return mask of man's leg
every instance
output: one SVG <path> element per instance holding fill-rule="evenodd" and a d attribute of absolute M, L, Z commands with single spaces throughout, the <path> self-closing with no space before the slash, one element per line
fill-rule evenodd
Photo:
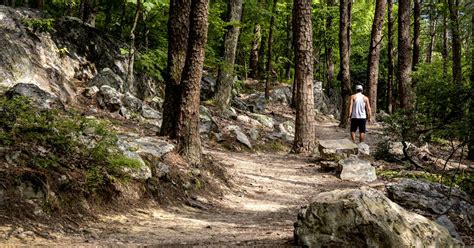
<path fill-rule="evenodd" d="M 364 142 L 365 141 L 366 125 L 366 119 L 361 119 L 359 128 L 360 138 L 360 142 Z"/>
<path fill-rule="evenodd" d="M 355 143 L 356 142 L 355 139 L 356 133 L 355 132 L 351 132 L 351 137 L 353 142 Z"/>
<path fill-rule="evenodd" d="M 351 119 L 350 128 L 352 141 L 355 143 L 356 142 L 355 139 L 356 132 L 358 127 L 357 122 L 357 120 L 355 119 Z"/>

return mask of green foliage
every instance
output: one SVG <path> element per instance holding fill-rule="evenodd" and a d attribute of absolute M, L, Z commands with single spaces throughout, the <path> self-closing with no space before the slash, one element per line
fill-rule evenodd
<path fill-rule="evenodd" d="M 55 110 L 49 110 L 41 111 L 31 106 L 28 99 L 21 97 L 17 97 L 10 100 L 0 98 L 0 145 L 19 154 L 18 163 L 33 168 L 56 171 L 67 169 L 80 168 L 86 170 L 86 179 L 87 185 L 103 184 L 106 178 L 116 177 L 120 178 L 122 175 L 121 168 L 137 168 L 141 166 L 139 161 L 124 156 L 117 148 L 117 136 L 107 128 L 108 123 L 85 117 L 76 113 L 65 114 Z"/>
<path fill-rule="evenodd" d="M 24 26 L 33 30 L 33 32 L 37 32 L 41 33 L 50 32 L 54 31 L 54 19 L 25 19 L 21 22 Z"/>
<path fill-rule="evenodd" d="M 139 54 L 138 58 L 135 65 L 137 71 L 145 73 L 150 76 L 157 80 L 161 81 L 165 80 L 163 76 L 165 72 L 167 60 L 167 50 L 155 49 L 153 50 L 148 50 Z"/>

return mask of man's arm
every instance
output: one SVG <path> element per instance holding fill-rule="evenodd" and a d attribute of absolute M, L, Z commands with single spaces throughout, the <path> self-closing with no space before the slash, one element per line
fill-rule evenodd
<path fill-rule="evenodd" d="M 366 98 L 364 99 L 366 104 L 367 118 L 367 119 L 370 123 L 372 115 L 370 104 L 370 102 L 368 98 L 368 97 L 364 97 Z"/>
<path fill-rule="evenodd" d="M 349 101 L 350 101 L 349 112 L 348 110 L 349 114 L 348 118 L 351 118 L 352 114 L 353 101 L 353 97 L 351 95 Z"/>

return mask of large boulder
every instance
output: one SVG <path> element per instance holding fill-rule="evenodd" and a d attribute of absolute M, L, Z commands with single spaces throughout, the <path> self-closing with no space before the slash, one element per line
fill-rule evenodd
<path fill-rule="evenodd" d="M 208 134 L 212 131 L 217 133 L 219 132 L 219 128 L 211 113 L 207 107 L 201 105 L 199 111 L 199 132 L 202 134 Z"/>
<path fill-rule="evenodd" d="M 50 109 L 56 105 L 59 105 L 60 103 L 59 99 L 55 96 L 41 89 L 41 88 L 34 84 L 18 83 L 4 94 L 8 97 L 7 98 L 11 99 L 17 96 L 21 96 L 26 97 L 30 99 L 32 104 L 37 107 L 41 109 Z"/>
<path fill-rule="evenodd" d="M 121 99 L 122 95 L 115 89 L 110 86 L 106 85 L 102 85 L 104 86 L 101 86 L 97 95 L 97 99 L 99 106 L 100 106 L 107 109 L 112 112 L 118 111 L 122 106 L 123 104 Z"/>
<path fill-rule="evenodd" d="M 414 209 L 427 216 L 436 216 L 445 214 L 452 220 L 459 223 L 462 223 L 462 227 L 465 228 L 472 233 L 474 232 L 474 215 L 473 196 L 466 193 L 456 188 L 451 189 L 448 187 L 438 183 L 433 183 L 420 180 L 406 179 L 400 179 L 398 181 L 388 184 L 386 188 L 390 199 L 407 208 Z"/>
<path fill-rule="evenodd" d="M 117 146 L 120 152 L 125 156 L 132 159 L 136 160 L 140 163 L 140 167 L 136 168 L 133 168 L 121 167 L 122 172 L 130 176 L 131 178 L 139 180 L 146 180 L 152 177 L 152 173 L 150 167 L 149 168 L 139 154 L 135 151 L 133 146 L 125 140 L 123 139 L 118 139 L 117 142 Z"/>
<path fill-rule="evenodd" d="M 377 178 L 375 169 L 368 161 L 357 158 L 357 156 L 350 156 L 349 158 L 339 161 L 339 165 L 340 177 L 341 179 L 346 180 L 358 182 L 371 182 L 376 180 Z"/>
<path fill-rule="evenodd" d="M 354 154 L 354 155 L 358 153 L 358 146 L 351 141 L 347 139 L 334 139 L 330 140 L 319 140 L 319 144 L 318 149 L 323 160 L 331 160 L 338 161 L 345 158 L 349 157 L 349 155 Z"/>
<path fill-rule="evenodd" d="M 380 192 L 374 189 L 363 187 L 358 189 L 337 190 L 320 194 L 316 197 L 317 201 L 300 210 L 294 231 L 296 244 L 307 247 L 462 247 L 462 243 L 451 237 L 446 229 L 438 224 L 420 215 L 408 211 L 391 201 Z"/>
<path fill-rule="evenodd" d="M 216 80 L 208 76 L 203 76 L 201 82 L 201 91 L 200 98 L 201 96 L 201 101 L 204 101 L 210 99 L 214 96 L 216 88 Z"/>
<path fill-rule="evenodd" d="M 272 117 L 264 115 L 258 114 L 251 114 L 251 117 L 255 119 L 259 122 L 264 126 L 272 130 L 273 130 L 275 122 Z"/>
<path fill-rule="evenodd" d="M 104 85 L 107 85 L 122 93 L 124 92 L 124 82 L 122 78 L 116 74 L 109 68 L 105 68 L 99 72 L 90 82 L 89 80 L 89 87 L 93 86 L 97 86 L 99 88 Z"/>
<path fill-rule="evenodd" d="M 292 97 L 292 91 L 291 86 L 284 86 L 286 87 L 282 87 L 274 89 L 270 91 L 270 99 L 274 102 L 286 105 L 288 105 L 291 103 Z"/>
<path fill-rule="evenodd" d="M 134 112 L 138 112 L 142 109 L 143 103 L 141 100 L 130 93 L 128 92 L 126 92 L 122 100 L 125 107 L 130 110 Z"/>

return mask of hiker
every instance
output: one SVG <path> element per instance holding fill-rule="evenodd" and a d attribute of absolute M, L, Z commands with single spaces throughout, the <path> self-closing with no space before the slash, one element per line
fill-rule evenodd
<path fill-rule="evenodd" d="M 360 142 L 364 142 L 365 138 L 366 128 L 366 121 L 371 121 L 371 110 L 368 97 L 362 94 L 363 89 L 363 85 L 356 85 L 356 94 L 351 95 L 350 100 L 349 116 L 351 123 L 350 128 L 352 141 L 355 143 L 355 137 L 357 129 L 359 130 L 360 138 Z"/>

